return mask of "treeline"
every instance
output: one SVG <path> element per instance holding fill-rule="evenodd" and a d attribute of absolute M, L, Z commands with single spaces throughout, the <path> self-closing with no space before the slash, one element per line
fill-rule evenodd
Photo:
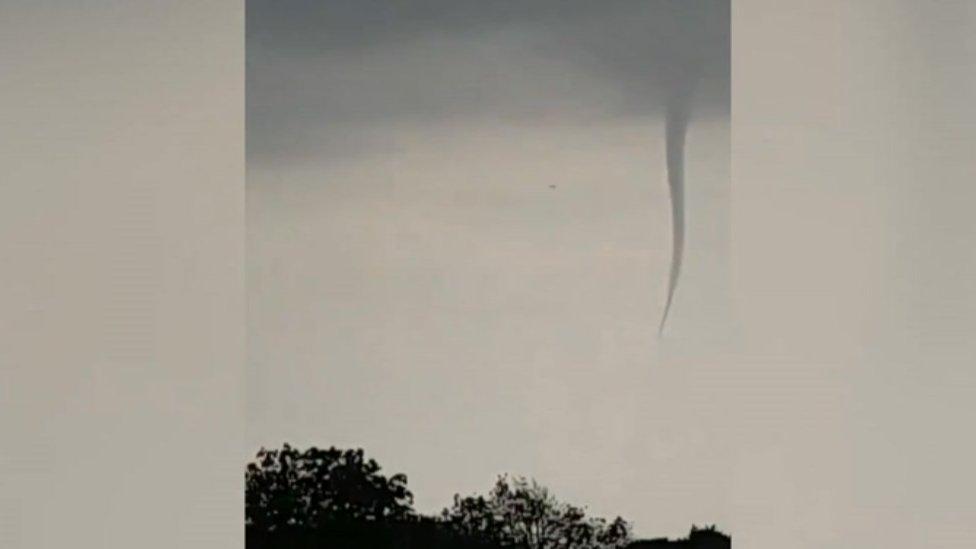
<path fill-rule="evenodd" d="M 286 444 L 280 449 L 258 451 L 255 461 L 246 466 L 246 544 L 249 549 L 644 549 L 675 547 L 694 549 L 721 549 L 731 547 L 730 538 L 713 528 L 694 528 L 686 540 L 632 540 L 630 523 L 619 517 L 609 520 L 587 516 L 583 509 L 557 500 L 546 487 L 526 478 L 501 476 L 487 495 L 455 496 L 452 504 L 435 517 L 416 514 L 405 474 L 384 475 L 375 460 L 367 459 L 361 449 L 350 450 L 309 448 L 303 451 Z"/>

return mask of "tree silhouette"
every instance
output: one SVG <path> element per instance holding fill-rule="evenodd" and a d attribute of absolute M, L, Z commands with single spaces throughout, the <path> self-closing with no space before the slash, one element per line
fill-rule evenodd
<path fill-rule="evenodd" d="M 455 496 L 453 504 L 436 517 L 418 515 L 412 508 L 413 499 L 404 474 L 385 477 L 376 461 L 366 458 L 362 450 L 318 449 L 299 450 L 285 443 L 281 449 L 260 449 L 254 462 L 246 465 L 246 542 L 248 549 L 620 549 L 729 549 L 732 540 L 713 526 L 693 527 L 687 538 L 677 540 L 659 539 L 631 540 L 630 524 L 618 517 L 611 521 L 587 516 L 582 508 L 559 501 L 542 485 L 522 477 L 500 476 L 488 495 Z"/>
<path fill-rule="evenodd" d="M 255 462 L 246 465 L 246 523 L 250 529 L 267 532 L 289 528 L 315 529 L 332 523 L 400 521 L 412 516 L 412 495 L 406 485 L 406 475 L 397 474 L 387 478 L 380 473 L 380 467 L 374 460 L 365 458 L 362 450 L 320 449 L 313 447 L 301 452 L 286 443 L 281 450 L 259 450 Z"/>
<path fill-rule="evenodd" d="M 604 519 L 587 517 L 581 508 L 558 501 L 547 488 L 525 478 L 501 476 L 487 497 L 481 496 L 455 497 L 453 505 L 442 512 L 442 519 L 451 530 L 465 536 L 485 539 L 503 547 L 523 547 L 531 549 L 605 549 L 623 547 L 630 539 L 630 529 L 627 522 L 618 517 L 608 524 Z"/>

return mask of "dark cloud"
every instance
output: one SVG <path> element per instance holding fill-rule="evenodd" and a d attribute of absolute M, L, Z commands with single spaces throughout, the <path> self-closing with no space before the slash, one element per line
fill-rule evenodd
<path fill-rule="evenodd" d="M 368 140 L 369 129 L 393 122 L 460 120 L 472 116 L 507 119 L 515 123 L 547 123 L 624 116 L 658 116 L 677 99 L 688 102 L 694 117 L 727 116 L 729 97 L 729 0 L 645 0 L 596 2 L 591 0 L 409 0 L 249 0 L 247 29 L 249 154 L 280 156 L 327 153 L 336 142 Z"/>

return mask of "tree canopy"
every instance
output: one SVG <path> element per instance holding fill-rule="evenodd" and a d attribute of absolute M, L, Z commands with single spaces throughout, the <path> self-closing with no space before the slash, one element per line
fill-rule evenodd
<path fill-rule="evenodd" d="M 358 521 L 376 522 L 402 520 L 412 515 L 413 496 L 407 488 L 407 477 L 400 473 L 387 478 L 380 473 L 381 467 L 372 459 L 366 459 L 362 450 L 319 449 L 314 447 L 301 451 L 286 444 L 279 450 L 260 449 L 254 462 L 246 466 L 246 520 L 248 525 L 266 531 L 291 527 L 315 528 L 327 523 Z"/>
<path fill-rule="evenodd" d="M 688 538 L 681 540 L 632 540 L 630 523 L 619 517 L 609 520 L 588 516 L 582 507 L 559 501 L 545 486 L 525 477 L 500 476 L 486 495 L 455 496 L 452 504 L 436 516 L 422 516 L 413 510 L 413 499 L 404 474 L 383 475 L 377 462 L 366 457 L 362 449 L 310 448 L 303 451 L 286 444 L 280 449 L 260 449 L 254 461 L 245 467 L 247 545 L 249 549 L 619 549 L 664 548 L 729 549 L 731 539 L 713 527 L 693 528 Z"/>
<path fill-rule="evenodd" d="M 630 525 L 619 516 L 609 523 L 603 519 L 587 517 L 583 508 L 558 501 L 546 487 L 522 477 L 501 476 L 487 497 L 481 496 L 455 497 L 453 505 L 442 513 L 442 519 L 454 531 L 468 535 L 486 538 L 503 547 L 525 547 L 531 549 L 607 549 L 621 547 L 630 540 Z"/>

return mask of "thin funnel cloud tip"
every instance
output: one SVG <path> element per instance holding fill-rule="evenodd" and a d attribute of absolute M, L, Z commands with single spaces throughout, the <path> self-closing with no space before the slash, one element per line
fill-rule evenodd
<path fill-rule="evenodd" d="M 684 179 L 685 145 L 688 122 L 688 113 L 684 102 L 674 102 L 669 105 L 665 121 L 666 173 L 670 197 L 672 225 L 672 252 L 666 301 L 658 332 L 659 337 L 663 334 L 673 302 L 675 293 L 680 276 L 685 244 L 685 218 Z"/>

